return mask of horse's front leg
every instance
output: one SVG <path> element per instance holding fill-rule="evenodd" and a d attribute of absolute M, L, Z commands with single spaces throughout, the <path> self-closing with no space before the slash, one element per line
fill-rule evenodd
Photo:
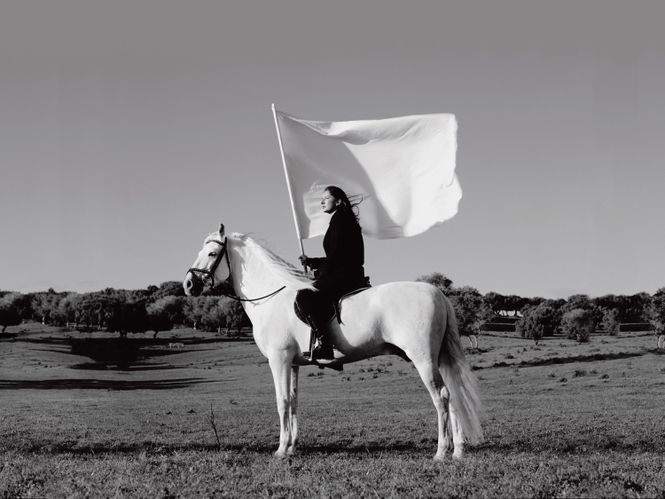
<path fill-rule="evenodd" d="M 280 420 L 280 435 L 279 446 L 276 452 L 274 453 L 275 457 L 282 458 L 286 457 L 288 448 L 292 441 L 290 418 L 291 408 L 290 386 L 291 368 L 291 360 L 286 352 L 277 352 L 276 354 L 269 357 L 269 364 L 272 372 L 275 388 L 277 408 Z"/>
<path fill-rule="evenodd" d="M 291 369 L 290 384 L 290 411 L 289 415 L 291 436 L 291 440 L 286 451 L 288 455 L 292 455 L 295 453 L 298 436 L 297 409 L 299 365 L 293 365 Z"/>

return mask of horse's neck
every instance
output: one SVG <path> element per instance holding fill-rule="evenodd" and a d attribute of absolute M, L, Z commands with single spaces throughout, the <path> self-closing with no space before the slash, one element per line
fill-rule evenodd
<path fill-rule="evenodd" d="M 261 297 L 273 292 L 282 286 L 266 263 L 256 254 L 257 250 L 253 248 L 246 241 L 238 239 L 232 239 L 229 245 L 229 251 L 232 281 L 236 294 L 240 297 L 246 299 L 251 299 Z"/>

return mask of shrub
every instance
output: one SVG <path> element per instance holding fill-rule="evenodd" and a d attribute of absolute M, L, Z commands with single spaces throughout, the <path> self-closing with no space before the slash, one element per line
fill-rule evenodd
<path fill-rule="evenodd" d="M 2 328 L 2 333 L 5 333 L 7 327 L 17 325 L 21 323 L 21 317 L 16 307 L 9 303 L 0 303 L 0 325 Z"/>
<path fill-rule="evenodd" d="M 1 333 L 5 333 L 7 327 L 17 325 L 21 323 L 23 316 L 29 317 L 30 311 L 29 307 L 30 303 L 30 299 L 25 295 L 18 293 L 6 293 L 0 300 L 0 325 L 2 329 Z"/>
<path fill-rule="evenodd" d="M 665 334 L 665 288 L 660 288 L 652 297 L 648 312 L 649 320 L 654 329 L 654 333 L 658 336 Z"/>
<path fill-rule="evenodd" d="M 595 331 L 596 321 L 593 313 L 591 310 L 579 309 L 574 309 L 565 313 L 562 320 L 562 329 L 569 339 L 574 339 L 581 343 L 589 341 L 591 333 Z"/>
<path fill-rule="evenodd" d="M 551 307 L 542 303 L 540 306 L 528 308 L 523 311 L 523 316 L 516 322 L 516 330 L 521 333 L 522 337 L 533 339 L 536 345 L 543 336 L 552 336 L 557 326 L 557 315 L 555 310 Z"/>
<path fill-rule="evenodd" d="M 601 325 L 608 335 L 615 336 L 618 334 L 620 325 L 619 319 L 619 314 L 618 310 L 614 309 L 605 309 L 602 314 L 602 320 Z"/>
<path fill-rule="evenodd" d="M 426 282 L 435 286 L 441 290 L 449 299 L 453 307 L 457 321 L 460 336 L 478 336 L 485 321 L 489 319 L 492 315 L 490 308 L 488 307 L 482 294 L 475 288 L 468 286 L 457 287 L 453 286 L 453 281 L 441 273 L 436 272 L 428 275 L 420 276 L 416 281 Z"/>

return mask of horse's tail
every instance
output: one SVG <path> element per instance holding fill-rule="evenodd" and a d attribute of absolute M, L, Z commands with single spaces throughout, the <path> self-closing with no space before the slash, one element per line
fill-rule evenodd
<path fill-rule="evenodd" d="M 473 444 L 482 442 L 483 436 L 480 420 L 480 414 L 481 406 L 476 379 L 466 361 L 459 334 L 456 317 L 450 300 L 443 295 L 447 314 L 446 327 L 438 360 L 440 371 L 450 395 L 450 401 L 456 414 L 466 440 Z"/>

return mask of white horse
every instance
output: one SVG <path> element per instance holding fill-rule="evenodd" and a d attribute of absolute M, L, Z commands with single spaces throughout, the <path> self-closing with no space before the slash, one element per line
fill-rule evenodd
<path fill-rule="evenodd" d="M 383 354 L 396 354 L 413 362 L 431 397 L 438 415 L 438 445 L 434 460 L 443 460 L 448 449 L 453 450 L 453 458 L 461 458 L 465 439 L 474 444 L 483 439 L 479 418 L 480 404 L 474 376 L 466 363 L 453 310 L 449 301 L 435 286 L 420 282 L 395 282 L 376 286 L 344 299 L 340 324 L 334 318 L 329 325 L 329 333 L 337 351 L 335 363 L 339 365 Z M 267 357 L 274 381 L 280 424 L 280 440 L 275 456 L 284 457 L 295 452 L 298 437 L 297 406 L 299 365 L 312 364 L 301 353 L 309 348 L 310 328 L 296 317 L 293 305 L 298 289 L 313 287 L 310 279 L 250 237 L 242 234 L 225 235 L 223 225 L 219 231 L 208 236 L 183 283 L 186 295 L 198 295 L 207 283 L 212 286 L 229 278 L 238 297 L 245 300 L 243 306 L 252 323 L 254 340 L 263 355 Z"/>

